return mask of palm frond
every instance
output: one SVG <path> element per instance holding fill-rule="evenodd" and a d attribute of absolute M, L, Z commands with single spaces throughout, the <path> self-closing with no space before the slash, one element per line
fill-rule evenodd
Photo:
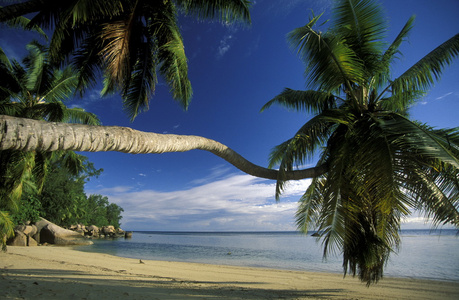
<path fill-rule="evenodd" d="M 279 173 L 276 184 L 276 199 L 278 200 L 284 188 L 285 180 L 284 175 L 286 171 L 292 171 L 295 166 L 300 166 L 313 158 L 316 151 L 324 145 L 329 137 L 335 126 L 333 122 L 329 122 L 328 118 L 320 115 L 313 118 L 300 128 L 297 132 L 294 137 L 279 145 L 271 151 L 269 161 L 269 169 L 279 164 Z"/>
<path fill-rule="evenodd" d="M 57 151 L 59 152 L 54 152 L 54 156 L 53 157 L 50 161 L 52 162 L 59 161 L 72 175 L 77 176 L 83 172 L 85 167 L 84 164 L 86 158 L 83 156 L 74 152 L 75 151 Z"/>
<path fill-rule="evenodd" d="M 143 111 L 148 109 L 151 96 L 154 92 L 157 81 L 156 67 L 157 63 L 154 49 L 156 49 L 156 44 L 152 39 L 148 38 L 147 41 L 138 46 L 140 60 L 134 65 L 133 72 L 131 79 L 127 86 L 127 90 L 123 91 L 123 99 L 124 107 L 132 122 L 138 114 Z M 106 92 L 112 89 L 106 82 L 104 92 Z"/>
<path fill-rule="evenodd" d="M 394 138 L 393 144 L 400 149 L 409 149 L 412 151 L 416 151 L 418 154 L 430 159 L 439 160 L 456 168 L 459 168 L 459 158 L 457 155 L 457 150 L 451 149 L 451 143 L 449 143 L 442 137 L 434 134 L 436 133 L 423 126 L 415 123 L 400 115 L 394 114 L 392 120 L 387 120 L 381 126 L 387 131 L 398 137 L 397 139 Z"/>
<path fill-rule="evenodd" d="M 405 41 L 413 27 L 415 18 L 414 14 L 406 23 L 402 29 L 392 43 L 388 46 L 386 50 L 380 59 L 374 59 L 377 63 L 374 67 L 374 72 L 372 75 L 374 81 L 375 93 L 380 93 L 374 97 L 374 103 L 379 103 L 382 98 L 387 97 L 388 88 L 388 84 L 392 78 L 391 77 L 391 65 L 396 59 L 398 54 L 402 54 L 400 53 L 399 48 L 403 41 Z M 401 95 L 403 99 L 407 99 L 402 103 L 411 103 L 420 96 L 419 93 L 410 92 L 410 95 Z M 397 110 L 402 110 L 406 108 L 398 105 Z M 392 102 L 390 101 L 384 101 L 387 102 Z"/>
<path fill-rule="evenodd" d="M 34 119 L 44 119 L 50 122 L 61 122 L 64 116 L 65 107 L 66 106 L 59 102 L 52 102 L 50 103 L 39 103 L 25 109 L 24 113 L 26 117 Z"/>
<path fill-rule="evenodd" d="M 99 119 L 95 114 L 88 112 L 81 108 L 68 108 L 64 110 L 64 115 L 61 121 L 64 122 L 72 123 L 76 123 L 90 125 L 101 125 L 101 121 Z"/>
<path fill-rule="evenodd" d="M 41 45 L 36 42 L 30 42 L 26 47 L 29 52 L 29 54 L 24 61 L 28 71 L 27 81 L 25 85 L 27 89 L 31 91 L 38 92 L 43 81 L 43 77 L 45 76 L 45 72 L 47 61 L 47 54 L 45 48 Z"/>
<path fill-rule="evenodd" d="M 382 61 L 384 66 L 388 68 L 393 61 L 395 57 L 396 54 L 399 53 L 399 48 L 403 41 L 407 38 L 413 27 L 415 19 L 415 17 L 413 14 L 408 20 L 402 29 L 394 40 L 387 49 L 382 57 Z"/>
<path fill-rule="evenodd" d="M 382 15 L 380 6 L 377 2 L 369 0 L 347 0 L 338 2 L 333 11 L 334 19 L 332 26 L 332 30 L 338 35 L 345 39 L 345 43 L 351 48 L 366 67 L 366 71 L 374 69 L 374 64 L 377 63 L 377 57 L 381 51 L 382 47 L 382 42 L 386 29 L 386 24 L 385 19 Z"/>
<path fill-rule="evenodd" d="M 53 72 L 53 80 L 50 84 L 50 88 L 40 95 L 40 98 L 47 102 L 63 102 L 69 99 L 75 92 L 78 82 L 78 76 L 74 74 L 76 73 L 72 68 L 68 67 L 68 68 L 61 70 L 57 70 Z"/>
<path fill-rule="evenodd" d="M 0 86 L 0 103 L 8 102 L 10 98 L 14 97 L 21 90 L 20 81 L 15 72 L 16 65 L 11 62 L 6 55 L 0 46 L 0 78 L 2 78 L 2 82 Z"/>
<path fill-rule="evenodd" d="M 444 68 L 452 63 L 453 59 L 459 55 L 459 34 L 457 34 L 436 48 L 420 60 L 391 83 L 392 92 L 394 96 L 393 100 L 403 102 L 403 98 L 398 99 L 397 95 L 399 95 L 406 91 L 427 91 L 435 82 L 439 80 L 444 69 Z M 404 102 L 400 105 L 406 105 Z"/>
<path fill-rule="evenodd" d="M 92 34 L 86 37 L 82 44 L 80 48 L 75 54 L 72 60 L 72 64 L 77 72 L 78 76 L 78 83 L 76 88 L 81 97 L 86 89 L 94 86 L 98 78 L 100 67 L 103 65 L 101 57 L 99 55 L 100 51 L 102 51 L 102 44 L 99 40 L 98 35 Z"/>
<path fill-rule="evenodd" d="M 34 31 L 47 40 L 48 38 L 47 34 L 37 25 L 30 25 L 31 23 L 30 19 L 27 18 L 22 16 L 19 16 L 12 19 L 10 19 L 5 22 L 8 27 L 13 28 L 17 28 L 21 29 Z M 2 10 L 0 7 L 0 15 Z"/>
<path fill-rule="evenodd" d="M 88 34 L 87 28 L 83 25 L 75 26 L 71 26 L 71 21 L 65 20 L 60 19 L 62 18 L 57 18 L 57 23 L 54 28 L 53 34 L 49 46 L 49 59 L 52 65 L 53 66 L 60 67 L 64 65 L 64 63 L 69 61 L 71 56 L 79 46 L 84 40 Z"/>
<path fill-rule="evenodd" d="M 321 210 L 325 201 L 323 195 L 324 187 L 326 183 L 326 173 L 324 176 L 316 177 L 312 179 L 311 183 L 304 194 L 299 200 L 299 205 L 295 217 L 297 228 L 304 233 L 306 233 L 310 230 L 314 228 L 320 228 L 319 220 L 321 214 Z M 326 163 L 328 157 L 326 152 L 322 154 L 317 163 L 317 165 L 322 165 Z M 318 232 L 320 239 L 321 235 L 321 232 Z"/>
<path fill-rule="evenodd" d="M 431 219 L 434 227 L 441 225 L 451 224 L 459 228 L 459 207 L 458 184 L 459 171 L 454 168 L 443 168 L 440 173 L 433 170 L 426 171 L 418 170 L 415 175 L 416 175 L 418 182 L 416 190 L 417 208 L 420 211 L 425 213 L 427 219 Z"/>
<path fill-rule="evenodd" d="M 7 249 L 6 244 L 7 240 L 11 237 L 14 236 L 14 223 L 9 214 L 7 211 L 0 211 L 0 242 L 2 247 L 2 251 L 6 251 Z"/>
<path fill-rule="evenodd" d="M 63 16 L 71 21 L 72 26 L 80 24 L 93 24 L 97 20 L 111 18 L 118 16 L 130 8 L 124 6 L 127 4 L 120 1 L 91 0 L 79 0 L 72 5 L 67 7 L 67 9 L 63 12 Z"/>
<path fill-rule="evenodd" d="M 329 109 L 334 108 L 336 103 L 334 95 L 329 93 L 311 90 L 304 91 L 298 90 L 294 90 L 287 88 L 281 93 L 268 102 L 261 108 L 261 112 L 269 108 L 274 104 L 278 104 L 287 108 L 299 111 L 303 110 L 309 113 L 320 113 L 325 110 Z"/>
<path fill-rule="evenodd" d="M 105 45 L 99 54 L 104 61 L 105 69 L 109 79 L 113 81 L 113 85 L 119 88 L 123 87 L 123 80 L 125 80 L 126 76 L 131 73 L 131 67 L 129 58 L 131 54 L 130 55 L 129 47 L 131 32 L 134 28 L 133 24 L 135 11 L 133 11 L 131 16 L 129 16 L 125 19 L 119 20 L 115 22 L 106 23 L 102 29 L 101 38 L 105 41 Z"/>
<path fill-rule="evenodd" d="M 292 31 L 287 35 L 293 49 L 297 49 L 306 65 L 307 86 L 318 90 L 330 92 L 336 92 L 344 85 L 347 91 L 352 92 L 351 83 L 364 83 L 364 66 L 355 53 L 341 38 L 330 33 L 323 34 L 311 28 L 319 21 L 319 16 L 311 19 L 309 23 Z"/>
<path fill-rule="evenodd" d="M 12 69 L 12 65 L 10 61 L 1 47 L 0 48 L 0 66 L 2 71 L 5 70 L 10 70 Z"/>
<path fill-rule="evenodd" d="M 177 25 L 177 17 L 175 9 L 173 6 L 169 6 L 167 11 L 163 12 L 161 20 L 155 20 L 150 30 L 154 30 L 159 45 L 158 54 L 158 61 L 160 62 L 161 66 L 159 70 L 161 74 L 165 79 L 170 88 L 173 98 L 179 102 L 184 109 L 187 109 L 192 95 L 192 91 L 191 84 L 188 78 L 188 70 L 187 59 L 184 48 L 183 41 L 180 31 Z"/>

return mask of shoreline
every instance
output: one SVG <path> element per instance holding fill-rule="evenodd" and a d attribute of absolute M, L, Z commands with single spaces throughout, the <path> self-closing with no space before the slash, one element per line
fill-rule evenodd
<path fill-rule="evenodd" d="M 356 278 L 348 276 L 344 280 L 342 274 L 230 266 L 195 263 L 131 259 L 105 254 L 80 251 L 71 248 L 52 246 L 40 246 L 36 247 L 9 247 L 6 253 L 0 253 L 0 288 L 5 299 L 147 299 L 200 299 L 207 298 L 232 299 L 385 299 L 459 299 L 459 281 L 449 281 L 385 277 L 379 283 L 368 288 Z"/>

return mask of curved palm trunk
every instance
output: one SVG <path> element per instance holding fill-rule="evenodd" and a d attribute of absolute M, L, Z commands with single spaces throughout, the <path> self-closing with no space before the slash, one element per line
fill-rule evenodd
<path fill-rule="evenodd" d="M 198 136 L 163 134 L 138 131 L 127 127 L 109 126 L 96 126 L 62 123 L 54 123 L 0 115 L 0 150 L 45 151 L 67 150 L 96 152 L 105 151 L 114 151 L 134 154 L 176 152 L 183 152 L 196 149 L 208 151 L 224 159 L 245 173 L 258 177 L 277 180 L 279 171 L 271 169 L 267 169 L 253 164 L 228 147 L 213 140 Z M 326 172 L 326 166 L 315 167 L 315 168 L 286 172 L 284 180 L 296 180 L 317 177 Z"/>

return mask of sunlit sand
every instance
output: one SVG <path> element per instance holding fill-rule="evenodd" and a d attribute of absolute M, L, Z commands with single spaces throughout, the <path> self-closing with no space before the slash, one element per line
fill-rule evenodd
<path fill-rule="evenodd" d="M 280 298 L 295 299 L 459 299 L 459 282 L 435 281 L 392 278 L 385 278 L 376 285 L 369 288 L 355 278 L 350 277 L 344 278 L 339 274 L 304 272 L 190 263 L 145 260 L 141 258 L 131 259 L 96 253 L 82 252 L 66 247 L 40 246 L 38 247 L 9 247 L 7 253 L 0 253 L 0 288 L 3 299 L 188 299 L 276 299 Z"/>

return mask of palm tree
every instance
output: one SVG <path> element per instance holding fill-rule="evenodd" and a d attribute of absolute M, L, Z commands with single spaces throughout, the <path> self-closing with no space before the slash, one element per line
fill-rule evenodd
<path fill-rule="evenodd" d="M 434 226 L 450 223 L 459 229 L 459 127 L 451 129 L 436 129 L 409 119 L 408 110 L 439 78 L 443 70 L 459 53 L 459 33 L 432 51 L 396 79 L 391 76 L 390 67 L 399 52 L 399 46 L 412 29 L 414 17 L 410 18 L 394 41 L 386 46 L 383 42 L 386 25 L 379 5 L 373 1 L 361 0 L 341 0 L 336 3 L 333 12 L 334 20 L 325 33 L 315 28 L 320 16 L 312 16 L 307 24 L 290 32 L 288 38 L 306 64 L 307 91 L 287 89 L 267 103 L 262 110 L 276 104 L 314 114 L 298 131 L 295 136 L 273 149 L 270 159 L 270 167 L 279 166 L 276 193 L 277 198 L 281 194 L 286 180 L 285 174 L 319 154 L 318 166 L 327 165 L 328 171 L 313 179 L 312 183 L 301 198 L 296 217 L 298 228 L 304 232 L 316 228 L 323 243 L 325 257 L 331 252 L 342 252 L 344 273 L 352 273 L 368 284 L 378 281 L 383 275 L 383 269 L 391 252 L 396 252 L 400 242 L 399 232 L 401 222 L 415 209 L 432 218 Z"/>
<path fill-rule="evenodd" d="M 258 166 L 248 161 L 232 149 L 216 141 L 199 136 L 185 135 L 161 134 L 150 132 L 142 132 L 127 127 L 111 126 L 95 126 L 79 124 L 73 124 L 50 122 L 0 115 L 0 150 L 39 151 L 77 151 L 100 152 L 114 151 L 135 154 L 159 154 L 169 152 L 183 152 L 197 149 L 210 152 L 222 158 L 242 171 L 253 176 L 274 180 L 278 178 L 278 170 L 269 169 Z M 327 166 L 323 165 L 307 169 L 285 172 L 285 180 L 296 180 L 320 176 L 327 170 Z"/>
<path fill-rule="evenodd" d="M 251 2 L 247 0 L 166 0 L 162 1 L 130 0 L 109 1 L 103 0 L 78 1 L 42 0 L 31 0 L 21 3 L 13 4 L 0 9 L 0 23 L 30 13 L 38 13 L 32 18 L 30 26 L 53 27 L 54 31 L 50 45 L 51 59 L 53 63 L 60 64 L 71 59 L 80 74 L 78 86 L 80 90 L 96 81 L 97 68 L 102 69 L 104 74 L 104 95 L 120 90 L 126 110 L 132 121 L 140 111 L 148 109 L 150 97 L 153 95 L 157 81 L 157 68 L 169 86 L 173 97 L 186 109 L 189 104 L 192 94 L 183 42 L 178 23 L 178 11 L 201 18 L 217 19 L 225 23 L 239 21 L 250 23 L 249 7 Z"/>
<path fill-rule="evenodd" d="M 24 58 L 22 66 L 17 60 L 10 62 L 0 48 L 0 72 L 3 80 L 0 89 L 0 114 L 8 115 L 17 117 L 56 122 L 78 122 L 86 124 L 99 124 L 99 120 L 95 115 L 78 108 L 68 108 L 63 104 L 64 100 L 74 93 L 78 82 L 78 78 L 70 67 L 58 70 L 51 67 L 49 62 L 47 49 L 37 42 L 33 42 L 26 46 L 30 53 Z M 15 211 L 21 198 L 22 192 L 26 188 L 40 190 L 46 177 L 48 161 L 58 158 L 71 170 L 75 172 L 82 168 L 81 157 L 73 152 L 54 152 L 35 151 L 27 152 L 12 150 L 0 151 L 0 175 L 1 179 L 0 190 L 0 209 L 4 210 L 0 215 L 0 231 L 3 247 L 7 237 L 11 235 L 12 231 L 7 211 Z"/>

